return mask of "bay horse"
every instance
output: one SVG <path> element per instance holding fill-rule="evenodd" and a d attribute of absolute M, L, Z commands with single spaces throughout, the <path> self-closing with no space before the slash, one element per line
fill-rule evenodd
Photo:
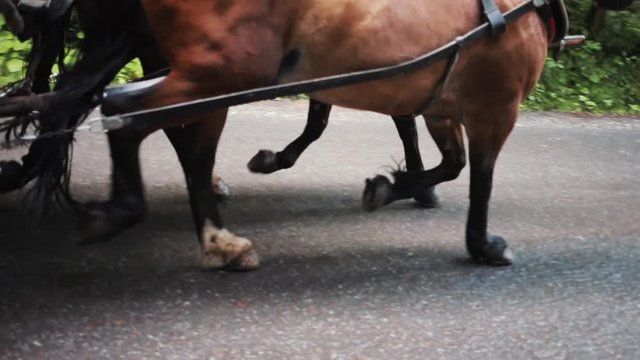
<path fill-rule="evenodd" d="M 393 65 L 431 51 L 480 25 L 483 18 L 479 1 L 455 0 L 280 0 L 142 0 L 150 26 L 171 68 L 169 75 L 157 84 L 132 94 L 108 98 L 103 105 L 103 112 L 108 115 L 155 108 L 277 83 L 284 83 Z M 530 12 L 509 25 L 506 32 L 497 38 L 485 38 L 462 49 L 458 62 L 440 96 L 432 98 L 448 65 L 445 60 L 407 76 L 401 76 L 312 93 L 311 98 L 322 103 L 398 116 L 405 116 L 422 112 L 426 102 L 432 104 L 425 113 L 434 129 L 443 149 L 443 163 L 430 170 L 397 174 L 406 190 L 423 189 L 456 178 L 465 162 L 463 126 L 467 134 L 471 169 L 468 218 L 466 228 L 466 247 L 472 259 L 488 265 L 507 265 L 512 263 L 512 255 L 504 238 L 487 232 L 488 210 L 494 167 L 498 156 L 517 119 L 519 105 L 538 81 L 547 55 L 548 29 L 536 12 Z M 204 266 L 219 266 L 224 264 L 249 269 L 256 264 L 257 256 L 250 241 L 235 235 L 224 227 L 215 202 L 207 201 L 205 206 L 193 209 L 201 236 Z M 155 130 L 188 124 L 201 124 L 217 135 L 221 134 L 227 115 L 226 109 L 218 109 L 191 116 L 134 123 L 118 132 L 138 142 Z M 115 173 L 122 166 L 137 164 L 137 148 L 133 146 L 113 158 Z M 365 190 L 365 200 L 378 205 L 378 189 L 388 187 L 384 182 L 371 181 Z M 203 142 L 194 147 L 194 158 L 216 152 L 217 138 L 210 142 Z M 108 202 L 102 205 L 102 212 L 108 216 L 97 219 L 101 224 L 117 225 L 118 219 L 108 217 L 114 204 Z M 130 178 L 114 175 L 114 187 L 138 186 Z M 506 11 L 519 5 L 519 0 L 497 0 L 499 10 Z M 198 163 L 209 161 L 207 169 L 213 166 L 214 158 L 209 158 Z"/>
<path fill-rule="evenodd" d="M 53 16 L 41 12 L 39 17 L 16 18 L 20 13 L 2 12 L 13 23 L 22 24 L 16 35 L 23 39 L 31 37 L 34 44 L 30 55 L 26 78 L 11 87 L 3 95 L 5 105 L 12 105 L 11 101 L 31 93 L 47 95 L 44 107 L 27 109 L 40 111 L 34 119 L 32 114 L 21 114 L 3 127 L 8 139 L 19 128 L 37 121 L 44 137 L 36 140 L 22 159 L 22 165 L 16 161 L 0 161 L 0 192 L 14 191 L 35 178 L 45 186 L 45 192 L 52 191 L 52 187 L 68 182 L 68 177 L 59 183 L 55 181 L 59 176 L 65 176 L 69 164 L 65 157 L 72 138 L 70 135 L 46 137 L 48 133 L 76 126 L 90 109 L 97 105 L 96 98 L 100 91 L 126 63 L 136 57 L 140 58 L 145 74 L 161 71 L 166 65 L 146 27 L 146 21 L 139 5 L 114 1 L 105 2 L 78 0 L 74 4 L 84 35 L 80 48 L 81 57 L 69 68 L 59 61 L 66 51 L 64 30 L 69 27 L 70 13 Z M 111 206 L 106 212 L 101 212 L 101 207 L 91 204 L 83 207 L 90 219 L 106 217 L 113 221 L 105 226 L 103 221 L 91 221 L 83 230 L 84 243 L 105 239 L 140 219 L 145 211 L 141 179 L 127 169 L 138 167 L 136 162 L 123 167 L 114 166 L 114 183 Z M 260 151 L 247 165 L 252 172 L 268 173 L 291 167 L 307 146 L 321 135 L 328 121 L 331 105 L 311 99 L 307 124 L 302 134 L 280 152 Z M 209 137 L 218 135 L 206 131 L 206 125 L 194 124 L 184 127 L 174 127 L 165 131 L 177 153 L 188 180 L 207 176 L 199 169 L 201 160 L 203 169 L 207 169 L 207 154 L 201 154 L 194 160 L 192 146 L 215 142 Z M 416 172 L 424 170 L 418 146 L 414 119 L 410 116 L 394 116 L 393 119 L 403 143 L 407 170 Z M 372 209 L 398 199 L 412 197 L 423 206 L 432 207 L 438 203 L 433 187 L 408 191 L 387 181 L 389 185 L 377 197 L 378 202 L 367 207 Z M 108 133 L 113 158 L 137 148 L 138 140 L 130 140 L 126 132 Z M 209 197 L 205 184 L 208 180 L 188 182 L 193 211 L 206 206 L 201 203 Z M 53 93 L 49 93 L 49 79 L 52 67 L 58 61 L 61 72 Z M 437 125 L 428 125 L 444 155 L 446 145 L 437 136 Z M 63 2 L 53 7 L 67 9 L 72 2 L 68 0 L 58 0 Z M 128 179 L 129 187 L 118 187 L 121 178 Z M 59 189 L 69 199 L 68 189 L 65 185 Z M 12 6 L 11 0 L 0 0 Z M 121 22 L 124 17 L 130 21 Z"/>

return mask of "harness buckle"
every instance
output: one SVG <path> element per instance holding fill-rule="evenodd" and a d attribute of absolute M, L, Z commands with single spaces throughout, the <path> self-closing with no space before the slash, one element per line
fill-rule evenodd
<path fill-rule="evenodd" d="M 503 15 L 500 11 L 497 5 L 495 0 L 482 0 L 483 10 L 484 8 L 484 13 L 490 25 L 491 35 L 493 37 L 497 37 L 506 31 L 506 21 Z"/>

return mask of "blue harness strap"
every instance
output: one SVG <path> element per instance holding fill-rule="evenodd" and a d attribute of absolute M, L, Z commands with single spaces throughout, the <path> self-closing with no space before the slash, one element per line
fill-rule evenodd
<path fill-rule="evenodd" d="M 482 4 L 485 15 L 490 25 L 491 33 L 491 37 L 496 37 L 500 35 L 505 32 L 506 28 L 506 23 L 505 19 L 503 15 L 498 8 L 495 0 L 482 0 Z"/>

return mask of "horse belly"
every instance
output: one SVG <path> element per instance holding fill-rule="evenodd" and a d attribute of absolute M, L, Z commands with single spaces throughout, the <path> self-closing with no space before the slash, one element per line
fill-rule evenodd
<path fill-rule="evenodd" d="M 412 59 L 439 47 L 480 25 L 480 12 L 479 2 L 463 0 L 316 0 L 303 12 L 288 48 L 299 52 L 300 56 L 296 67 L 278 79 L 282 82 L 302 80 L 392 65 Z M 407 75 L 314 93 L 312 97 L 318 100 L 336 105 L 394 115 L 411 114 L 421 111 L 432 97 L 446 70 L 446 59 L 424 69 Z M 499 53 L 506 52 L 504 58 L 527 58 L 526 54 L 514 55 L 523 50 L 525 42 L 532 32 L 538 35 L 542 31 L 538 19 L 532 14 L 516 26 L 512 25 L 499 41 L 483 40 L 464 49 L 444 95 L 447 104 L 458 103 L 457 97 L 466 92 L 461 88 L 470 86 L 470 81 L 458 80 L 463 77 L 470 79 L 477 77 L 475 69 L 464 69 L 469 58 L 486 58 L 493 68 L 503 71 L 509 69 L 508 61 L 501 61 Z M 505 85 L 516 93 L 524 92 L 517 89 L 524 81 L 519 80 Z M 511 8 L 517 4 L 516 0 L 499 1 L 504 8 Z M 510 78 L 523 79 L 528 76 L 513 74 Z M 456 109 L 449 109 L 445 111 L 453 113 Z M 523 31 L 524 26 L 532 29 Z"/>
<path fill-rule="evenodd" d="M 418 0 L 319 0 L 310 2 L 300 19 L 288 48 L 300 52 L 298 65 L 279 79 L 282 83 L 392 65 L 412 59 L 445 44 L 477 25 L 476 13 L 480 9 L 475 5 L 461 6 L 461 1 L 439 0 L 430 1 Z M 365 83 L 311 94 L 318 100 L 342 106 L 391 114 L 408 114 L 418 111 L 432 95 L 446 67 L 444 61 L 421 71 L 390 79 Z"/>
<path fill-rule="evenodd" d="M 371 82 L 324 91 L 309 94 L 312 98 L 329 104 L 356 109 L 372 111 L 390 115 L 409 115 L 421 112 L 429 100 L 434 94 L 434 90 L 438 81 L 437 75 L 442 72 L 431 69 L 431 71 L 422 71 L 411 75 L 396 77 L 387 80 Z M 456 102 L 453 98 L 451 102 Z M 444 65 L 438 67 L 444 68 Z"/>

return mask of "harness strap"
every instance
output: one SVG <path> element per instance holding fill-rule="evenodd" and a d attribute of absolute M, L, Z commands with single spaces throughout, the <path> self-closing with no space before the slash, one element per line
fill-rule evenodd
<path fill-rule="evenodd" d="M 543 21 L 547 29 L 548 37 L 548 41 L 553 41 L 556 31 L 555 20 L 553 17 L 553 12 L 551 8 L 548 0 L 533 0 L 534 5 L 538 14 Z"/>
<path fill-rule="evenodd" d="M 459 37 L 455 40 L 458 45 L 455 52 L 449 60 L 446 71 L 441 78 L 435 91 L 433 96 L 427 100 L 426 104 L 422 106 L 420 110 L 411 116 L 416 117 L 425 114 L 433 105 L 436 101 L 440 99 L 445 88 L 448 84 L 451 76 L 459 60 L 460 55 L 463 45 L 462 39 L 463 38 Z"/>
<path fill-rule="evenodd" d="M 498 8 L 495 0 L 482 0 L 482 4 L 484 11 L 484 13 L 490 25 L 491 33 L 491 37 L 496 37 L 500 35 L 505 32 L 506 28 L 506 21 L 503 15 Z"/>
<path fill-rule="evenodd" d="M 109 94 L 113 89 L 106 89 L 104 96 L 103 109 L 103 117 L 91 120 L 97 122 L 101 122 L 105 131 L 120 129 L 129 126 L 139 126 L 180 116 L 184 117 L 192 114 L 217 108 L 233 106 L 277 97 L 308 93 L 375 80 L 379 80 L 407 74 L 454 55 L 461 47 L 490 35 L 491 29 L 489 23 L 485 23 L 454 40 L 416 58 L 395 65 L 295 82 L 262 87 L 174 104 L 155 108 L 117 114 L 106 112 L 104 106 L 108 102 Z M 504 14 L 505 21 L 510 23 L 536 9 L 532 0 L 528 0 Z M 124 85 L 124 93 L 129 85 Z"/>

